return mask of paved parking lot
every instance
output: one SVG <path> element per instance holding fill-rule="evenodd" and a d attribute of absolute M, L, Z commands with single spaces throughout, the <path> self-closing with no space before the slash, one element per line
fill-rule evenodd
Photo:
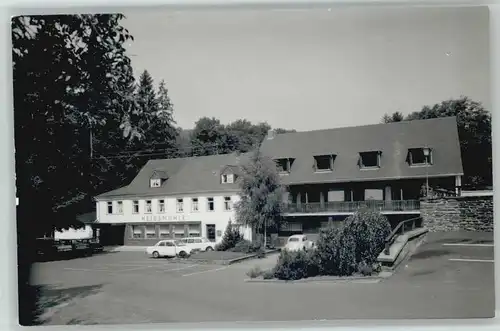
<path fill-rule="evenodd" d="M 139 252 L 125 252 L 107 253 L 88 258 L 40 263 L 34 267 L 33 283 L 44 286 L 45 297 L 65 296 L 61 306 L 54 310 L 48 324 L 71 324 L 167 322 L 250 321 L 266 321 L 332 319 L 419 318 L 457 318 L 492 317 L 494 310 L 494 284 L 492 234 L 463 233 L 429 234 L 427 242 L 400 269 L 394 276 L 377 284 L 343 283 L 323 283 L 279 284 L 245 283 L 246 271 L 257 265 L 264 269 L 274 266 L 276 255 L 260 260 L 252 260 L 228 266 L 188 263 L 165 259 L 154 260 Z"/>

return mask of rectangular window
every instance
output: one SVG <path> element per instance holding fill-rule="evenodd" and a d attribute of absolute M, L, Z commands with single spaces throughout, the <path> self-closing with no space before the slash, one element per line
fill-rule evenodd
<path fill-rule="evenodd" d="M 198 198 L 193 198 L 192 201 L 192 210 L 193 212 L 197 212 L 199 211 Z"/>
<path fill-rule="evenodd" d="M 232 204 L 231 197 L 224 197 L 224 209 L 225 211 L 229 211 L 232 210 Z"/>
<path fill-rule="evenodd" d="M 315 168 L 316 171 L 329 171 L 333 170 L 333 161 L 334 159 L 332 155 L 316 155 L 318 156 L 314 156 Z"/>
<path fill-rule="evenodd" d="M 151 179 L 150 186 L 153 188 L 160 187 L 161 185 L 161 179 Z"/>
<path fill-rule="evenodd" d="M 279 173 L 283 174 L 290 173 L 291 171 L 291 167 L 294 160 L 295 159 L 283 158 L 281 159 L 277 159 L 275 160 L 277 167 Z"/>
<path fill-rule="evenodd" d="M 113 214 L 113 202 L 111 201 L 109 202 L 107 202 L 107 214 Z"/>
<path fill-rule="evenodd" d="M 133 203 L 133 212 L 134 214 L 138 214 L 139 212 L 139 202 L 138 200 L 134 200 Z"/>
<path fill-rule="evenodd" d="M 170 229 L 168 225 L 160 225 L 159 230 L 159 234 L 160 238 L 170 238 Z"/>
<path fill-rule="evenodd" d="M 177 199 L 177 212 L 183 212 L 183 199 L 181 198 L 179 199 Z"/>
<path fill-rule="evenodd" d="M 118 209 L 117 213 L 119 214 L 123 214 L 123 201 L 118 201 L 117 204 Z"/>
<path fill-rule="evenodd" d="M 207 210 L 210 211 L 214 211 L 215 209 L 214 199 L 213 197 L 209 197 L 208 199 L 207 197 Z"/>
<path fill-rule="evenodd" d="M 157 238 L 156 237 L 156 233 L 155 226 L 153 225 L 148 225 L 145 227 L 146 233 L 146 238 L 151 239 Z"/>
<path fill-rule="evenodd" d="M 224 183 L 233 183 L 234 181 L 234 175 L 232 174 L 225 174 L 221 175 L 221 182 Z"/>
<path fill-rule="evenodd" d="M 165 201 L 164 199 L 160 199 L 159 201 L 158 199 L 158 212 L 160 213 L 164 213 L 165 211 Z"/>
<path fill-rule="evenodd" d="M 413 149 L 409 149 L 408 157 L 408 161 L 410 165 L 425 165 L 432 164 L 432 150 L 429 148 L 411 148 Z"/>
<path fill-rule="evenodd" d="M 143 236 L 142 226 L 134 225 L 132 227 L 132 238 L 137 239 L 141 239 Z"/>
<path fill-rule="evenodd" d="M 360 166 L 363 168 L 376 168 L 380 167 L 380 155 L 381 153 L 377 151 L 373 152 L 364 152 L 360 153 Z"/>
<path fill-rule="evenodd" d="M 345 194 L 343 190 L 332 190 L 328 191 L 327 201 L 330 202 L 340 202 L 345 201 Z"/>
<path fill-rule="evenodd" d="M 192 237 L 200 237 L 201 235 L 201 226 L 198 224 L 191 224 L 187 227 L 189 227 L 189 236 Z"/>
<path fill-rule="evenodd" d="M 383 190 L 381 189 L 365 189 L 365 201 L 372 200 L 380 200 L 378 201 L 384 200 L 383 197 Z"/>
<path fill-rule="evenodd" d="M 302 223 L 295 222 L 291 222 L 289 223 L 288 223 L 282 227 L 282 231 L 293 232 L 303 232 Z"/>
<path fill-rule="evenodd" d="M 145 203 L 145 213 L 152 213 L 152 201 L 150 200 L 146 200 Z"/>
<path fill-rule="evenodd" d="M 177 239 L 183 238 L 185 235 L 184 226 L 182 225 L 175 225 L 177 226 L 173 226 L 173 230 L 174 238 Z"/>

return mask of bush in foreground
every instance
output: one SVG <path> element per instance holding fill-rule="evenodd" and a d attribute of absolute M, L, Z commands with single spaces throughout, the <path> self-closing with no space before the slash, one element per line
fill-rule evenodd
<path fill-rule="evenodd" d="M 283 251 L 278 260 L 274 274 L 275 278 L 286 280 L 294 280 L 321 275 L 348 276 L 358 273 L 365 275 L 370 275 L 378 270 L 374 268 L 379 253 L 384 249 L 385 241 L 391 230 L 390 224 L 386 217 L 378 213 L 369 211 L 360 211 L 346 219 L 341 227 L 335 228 L 331 225 L 326 229 L 322 230 L 314 250 L 293 252 Z"/>
<path fill-rule="evenodd" d="M 229 249 L 229 251 L 233 252 L 248 253 L 253 253 L 258 252 L 261 248 L 261 246 L 259 242 L 253 243 L 244 239 L 243 239 L 238 242 L 237 242 L 235 246 Z"/>

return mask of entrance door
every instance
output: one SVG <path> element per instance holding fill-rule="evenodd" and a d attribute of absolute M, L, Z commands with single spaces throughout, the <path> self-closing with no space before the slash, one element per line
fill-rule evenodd
<path fill-rule="evenodd" d="M 207 239 L 212 242 L 215 242 L 216 240 L 216 228 L 215 224 L 207 224 L 206 227 Z"/>

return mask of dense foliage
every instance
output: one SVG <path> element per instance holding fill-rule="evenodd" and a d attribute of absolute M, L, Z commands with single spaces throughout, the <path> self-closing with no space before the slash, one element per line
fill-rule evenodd
<path fill-rule="evenodd" d="M 480 186 L 492 186 L 492 147 L 491 124 L 491 114 L 485 109 L 481 103 L 473 101 L 466 97 L 460 98 L 447 100 L 432 106 L 424 106 L 421 111 L 414 112 L 409 114 L 403 119 L 401 113 L 395 113 L 391 115 L 385 114 L 382 120 L 385 122 L 394 122 L 403 120 L 407 121 L 421 119 L 428 119 L 441 117 L 456 116 L 464 171 L 464 175 L 463 185 Z"/>
<path fill-rule="evenodd" d="M 378 256 L 384 248 L 385 240 L 391 230 L 390 224 L 386 217 L 378 213 L 369 211 L 359 211 L 345 220 L 343 225 L 337 228 L 330 225 L 321 231 L 317 244 L 313 250 L 290 252 L 285 250 L 281 252 L 278 262 L 273 271 L 275 279 L 292 280 L 323 275 L 340 276 L 349 276 L 357 273 L 368 275 L 372 273 Z"/>
<path fill-rule="evenodd" d="M 281 183 L 277 167 L 273 160 L 263 155 L 257 150 L 252 155 L 248 163 L 242 166 L 241 178 L 239 182 L 240 186 L 240 195 L 241 199 L 235 205 L 236 216 L 239 222 L 248 226 L 260 233 L 265 233 L 270 230 L 278 230 L 284 223 L 284 219 L 281 215 L 283 206 L 283 196 L 287 189 Z M 264 236 L 265 242 L 268 236 Z"/>
<path fill-rule="evenodd" d="M 230 249 L 235 247 L 239 242 L 243 240 L 243 236 L 242 235 L 237 228 L 235 228 L 231 222 L 228 222 L 222 239 L 220 243 L 215 246 L 217 247 L 215 247 L 217 251 L 226 251 Z"/>

